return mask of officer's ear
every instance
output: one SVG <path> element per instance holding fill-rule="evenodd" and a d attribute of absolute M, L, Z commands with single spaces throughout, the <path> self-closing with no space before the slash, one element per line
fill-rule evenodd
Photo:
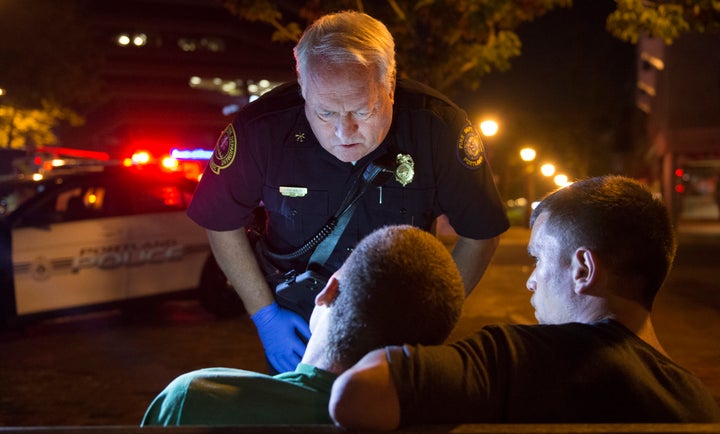
<path fill-rule="evenodd" d="M 301 77 L 298 72 L 297 79 L 297 81 L 301 91 L 301 95 L 305 98 L 305 90 L 302 78 Z"/>
<path fill-rule="evenodd" d="M 394 102 L 394 95 L 396 84 L 396 73 L 393 73 L 392 77 L 390 81 L 389 90 L 390 94 L 389 97 L 392 102 Z"/>

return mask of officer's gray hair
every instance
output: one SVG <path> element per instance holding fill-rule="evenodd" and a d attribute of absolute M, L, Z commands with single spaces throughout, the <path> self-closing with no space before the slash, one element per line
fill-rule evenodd
<path fill-rule="evenodd" d="M 304 97 L 305 95 L 304 77 L 308 77 L 321 66 L 332 65 L 356 64 L 377 68 L 378 80 L 389 91 L 393 91 L 396 72 L 395 47 L 393 37 L 382 22 L 363 13 L 355 11 L 345 11 L 322 16 L 307 28 L 294 50 L 297 74 Z"/>

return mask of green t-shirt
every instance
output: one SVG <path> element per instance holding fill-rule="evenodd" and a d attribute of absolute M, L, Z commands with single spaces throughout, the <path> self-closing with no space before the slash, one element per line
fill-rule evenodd
<path fill-rule="evenodd" d="M 238 369 L 222 368 L 208 368 L 184 374 L 175 379 L 155 398 L 146 412 L 141 425 L 211 425 L 332 424 L 328 411 L 328 404 L 332 383 L 338 377 L 334 374 L 305 364 L 299 364 L 295 371 L 272 376 Z"/>

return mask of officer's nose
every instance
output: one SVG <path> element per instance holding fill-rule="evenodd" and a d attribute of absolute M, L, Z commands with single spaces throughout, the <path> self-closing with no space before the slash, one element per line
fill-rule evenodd
<path fill-rule="evenodd" d="M 348 143 L 357 130 L 358 128 L 357 123 L 353 117 L 352 114 L 348 113 L 339 117 L 339 119 L 336 125 L 336 136 L 344 143 Z"/>

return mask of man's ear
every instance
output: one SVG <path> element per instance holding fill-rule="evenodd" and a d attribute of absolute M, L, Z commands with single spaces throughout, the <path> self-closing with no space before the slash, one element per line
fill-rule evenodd
<path fill-rule="evenodd" d="M 330 278 L 325 286 L 318 294 L 315 299 L 315 304 L 318 306 L 324 305 L 326 306 L 330 306 L 337 296 L 339 292 L 339 280 L 334 273 Z"/>
<path fill-rule="evenodd" d="M 599 277 L 598 263 L 598 259 L 595 253 L 587 248 L 582 247 L 575 250 L 572 260 L 572 268 L 575 292 L 579 294 L 591 294 Z"/>
<path fill-rule="evenodd" d="M 397 73 L 395 73 L 392 78 L 390 85 L 390 94 L 389 96 L 391 101 L 394 102 L 394 97 L 396 86 L 397 79 L 396 76 Z"/>

